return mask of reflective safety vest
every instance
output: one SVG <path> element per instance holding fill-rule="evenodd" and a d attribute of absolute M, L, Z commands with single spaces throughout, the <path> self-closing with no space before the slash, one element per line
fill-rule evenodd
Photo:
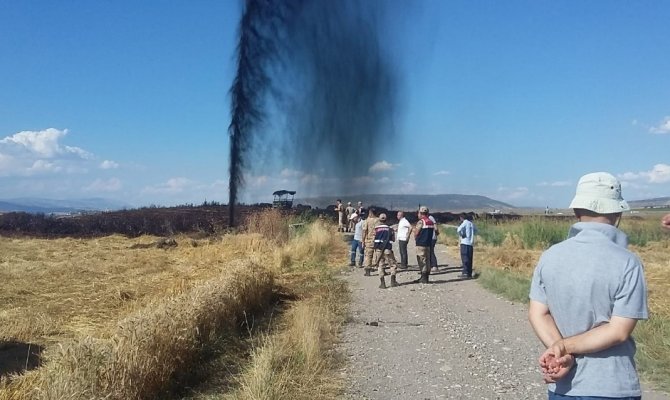
<path fill-rule="evenodd" d="M 432 245 L 432 241 L 435 228 L 434 223 L 426 216 L 421 218 L 423 225 L 416 236 L 416 246 L 426 247 L 430 247 Z"/>
<path fill-rule="evenodd" d="M 394 240 L 394 234 L 388 225 L 382 223 L 376 226 L 374 232 L 375 232 L 374 241 L 374 249 L 383 250 L 381 249 L 392 250 L 392 243 Z M 384 248 L 384 243 L 387 245 Z"/>

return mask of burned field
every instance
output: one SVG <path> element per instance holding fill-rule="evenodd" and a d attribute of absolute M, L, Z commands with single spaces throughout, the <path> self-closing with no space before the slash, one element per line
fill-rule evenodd
<path fill-rule="evenodd" d="M 189 234 L 212 235 L 225 232 L 230 229 L 228 211 L 228 207 L 224 205 L 212 205 L 188 206 L 172 207 L 149 207 L 137 209 L 70 215 L 65 216 L 22 213 L 8 213 L 0 215 L 0 236 L 29 236 L 50 238 L 59 237 L 75 237 L 79 238 L 96 237 L 118 234 L 130 237 L 137 237 L 142 235 L 169 236 L 179 234 Z M 243 205 L 236 208 L 236 219 L 243 221 L 248 215 L 270 208 L 264 205 L 247 206 Z M 286 211 L 290 215 L 299 215 L 300 209 Z"/>

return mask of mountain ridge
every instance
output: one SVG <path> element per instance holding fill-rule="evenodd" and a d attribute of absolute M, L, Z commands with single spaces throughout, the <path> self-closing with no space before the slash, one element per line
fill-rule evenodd
<path fill-rule="evenodd" d="M 432 195 L 414 194 L 409 195 L 403 194 L 361 194 L 338 197 L 346 204 L 350 200 L 355 207 L 358 201 L 362 201 L 364 207 L 373 205 L 395 210 L 416 210 L 420 205 L 427 206 L 430 210 L 435 212 L 458 211 L 485 210 L 494 211 L 494 210 L 511 211 L 518 209 L 515 206 L 480 195 L 448 194 L 436 194 Z M 302 204 L 320 208 L 326 208 L 327 206 L 335 204 L 337 197 L 329 196 L 316 196 L 318 197 L 296 198 L 293 204 Z"/>
<path fill-rule="evenodd" d="M 118 210 L 132 207 L 127 204 L 116 200 L 101 198 L 63 199 L 53 199 L 43 198 L 22 197 L 22 198 L 0 199 L 0 212 L 17 212 L 40 213 L 50 214 L 51 213 L 70 213 L 86 211 L 103 211 Z"/>

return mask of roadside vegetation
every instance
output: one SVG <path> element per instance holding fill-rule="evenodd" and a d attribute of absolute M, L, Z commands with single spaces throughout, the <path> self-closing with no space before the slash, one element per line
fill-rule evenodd
<path fill-rule="evenodd" d="M 45 399 L 67 399 L 232 398 L 262 399 L 286 397 L 289 392 L 295 398 L 333 398 L 341 386 L 333 371 L 337 363 L 331 348 L 344 317 L 348 291 L 335 277 L 346 256 L 345 245 L 331 227 L 316 221 L 288 228 L 292 220 L 273 209 L 250 215 L 245 232 L 197 238 L 175 236 L 177 247 L 162 249 L 152 245 L 158 238 L 150 236 L 131 238 L 117 235 L 88 239 L 60 239 L 0 238 L 0 282 L 0 358 L 5 347 L 23 343 L 31 353 L 40 349 L 38 368 L 16 374 L 0 373 L 0 400 Z"/>
<path fill-rule="evenodd" d="M 480 273 L 478 281 L 486 288 L 502 295 L 511 300 L 527 303 L 532 273 L 542 251 L 565 238 L 574 220 L 539 217 L 526 217 L 520 220 L 500 223 L 484 221 L 475 221 L 478 231 L 478 235 L 474 259 L 475 270 Z M 625 216 L 619 226 L 629 237 L 629 249 L 638 254 L 644 263 L 649 296 L 650 320 L 638 323 L 634 333 L 638 347 L 637 362 L 644 379 L 648 380 L 663 390 L 670 392 L 670 295 L 670 235 L 659 227 L 659 218 L 655 215 L 644 218 Z M 459 259 L 458 248 L 458 240 L 454 229 L 445 229 L 441 239 L 449 246 L 452 257 Z"/>

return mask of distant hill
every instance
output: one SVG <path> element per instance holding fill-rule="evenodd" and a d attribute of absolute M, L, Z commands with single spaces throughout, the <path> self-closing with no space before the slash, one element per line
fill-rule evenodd
<path fill-rule="evenodd" d="M 363 194 L 361 195 L 342 196 L 341 199 L 345 204 L 350 200 L 355 207 L 358 201 L 362 201 L 364 206 L 375 205 L 395 210 L 415 210 L 421 205 L 427 206 L 430 210 L 435 212 L 458 211 L 485 210 L 488 211 L 499 210 L 508 212 L 514 210 L 516 207 L 506 203 L 491 199 L 485 196 L 475 195 L 450 194 L 428 195 L 409 195 L 397 194 L 393 195 L 379 194 Z M 314 207 L 324 208 L 335 203 L 336 197 L 330 196 L 319 196 L 321 197 L 303 198 L 296 198 L 293 204 L 301 204 L 310 205 Z"/>
<path fill-rule="evenodd" d="M 113 200 L 101 198 L 77 199 L 61 200 L 38 198 L 16 198 L 12 199 L 0 200 L 0 212 L 18 212 L 41 213 L 49 214 L 54 213 L 68 213 L 86 211 L 97 211 L 118 210 L 130 207 L 128 204 Z"/>
<path fill-rule="evenodd" d="M 628 201 L 629 206 L 632 208 L 647 208 L 654 207 L 652 208 L 670 207 L 670 197 L 659 197 L 661 198 L 656 198 L 641 200 Z"/>

